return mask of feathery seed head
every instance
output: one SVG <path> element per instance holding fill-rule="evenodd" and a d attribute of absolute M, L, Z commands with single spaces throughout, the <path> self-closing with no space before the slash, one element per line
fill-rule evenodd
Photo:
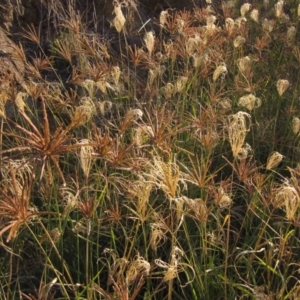
<path fill-rule="evenodd" d="M 279 0 L 274 6 L 275 11 L 275 15 L 278 19 L 279 18 L 283 16 L 283 10 L 284 2 L 283 0 Z"/>
<path fill-rule="evenodd" d="M 222 77 L 223 79 L 228 72 L 227 68 L 225 63 L 223 63 L 219 65 L 215 70 L 213 74 L 213 81 L 216 81 L 221 75 L 221 79 Z"/>
<path fill-rule="evenodd" d="M 244 44 L 246 40 L 245 38 L 241 36 L 238 36 L 234 39 L 233 44 L 235 48 L 238 48 Z"/>
<path fill-rule="evenodd" d="M 220 101 L 218 101 L 217 105 L 219 109 L 223 112 L 224 112 L 228 111 L 232 109 L 232 101 L 228 98 L 224 98 L 220 99 Z"/>
<path fill-rule="evenodd" d="M 125 24 L 126 20 L 122 11 L 121 6 L 117 1 L 114 1 L 114 11 L 115 17 L 112 22 L 118 32 L 121 32 Z"/>
<path fill-rule="evenodd" d="M 231 198 L 228 194 L 224 193 L 218 201 L 218 204 L 221 209 L 230 207 L 231 206 L 233 202 Z"/>
<path fill-rule="evenodd" d="M 174 84 L 174 94 L 176 93 L 180 93 L 185 87 L 187 83 L 188 79 L 187 77 L 183 76 L 182 76 L 178 78 Z"/>
<path fill-rule="evenodd" d="M 169 16 L 169 14 L 167 10 L 162 10 L 164 11 L 161 11 L 159 19 L 160 25 L 160 27 L 164 27 L 165 23 L 166 24 L 168 16 Z"/>
<path fill-rule="evenodd" d="M 187 42 L 186 43 L 186 50 L 189 56 L 192 56 L 194 53 L 198 48 L 200 44 L 201 40 L 201 39 L 197 33 L 195 36 L 196 37 L 192 37 L 188 38 Z"/>
<path fill-rule="evenodd" d="M 270 170 L 277 166 L 282 160 L 284 156 L 278 152 L 276 151 L 275 151 L 271 153 L 268 158 L 267 161 L 266 169 L 269 170 Z"/>
<path fill-rule="evenodd" d="M 215 23 L 217 18 L 215 17 L 217 16 L 211 15 L 207 15 L 206 18 L 206 26 L 208 33 L 209 34 L 213 33 L 216 28 L 216 27 Z"/>
<path fill-rule="evenodd" d="M 86 79 L 82 84 L 85 89 L 87 90 L 88 94 L 89 97 L 93 98 L 94 95 L 97 87 L 96 82 L 92 80 L 88 79 Z"/>
<path fill-rule="evenodd" d="M 232 150 L 234 158 L 235 157 L 237 157 L 241 150 L 244 144 L 245 139 L 247 134 L 250 130 L 250 126 L 251 116 L 247 113 L 240 111 L 237 113 L 229 116 L 228 119 L 228 125 L 227 127 L 228 137 Z"/>
<path fill-rule="evenodd" d="M 72 121 L 78 126 L 82 125 L 90 121 L 92 118 L 96 113 L 97 112 L 96 107 L 94 103 L 90 97 L 83 97 L 80 101 L 80 103 L 81 105 L 75 108 L 75 112 L 72 118 Z"/>
<path fill-rule="evenodd" d="M 240 151 L 237 156 L 237 159 L 241 160 L 245 160 L 252 152 L 253 154 L 253 150 L 251 146 L 247 143 L 245 143 L 245 144 L 240 150 Z"/>
<path fill-rule="evenodd" d="M 246 107 L 249 111 L 252 111 L 253 109 L 258 107 L 261 106 L 261 99 L 256 97 L 252 94 L 248 94 L 248 95 L 243 96 L 239 99 L 238 104 L 240 106 Z"/>
<path fill-rule="evenodd" d="M 290 46 L 294 46 L 295 42 L 296 34 L 296 28 L 294 26 L 290 26 L 287 31 L 287 37 L 286 35 L 287 40 L 287 44 Z"/>
<path fill-rule="evenodd" d="M 102 116 L 105 116 L 106 112 L 111 110 L 111 109 L 113 105 L 111 101 L 106 100 L 104 101 L 98 101 L 98 108 Z"/>
<path fill-rule="evenodd" d="M 24 109 L 26 106 L 26 102 L 25 102 L 27 99 L 29 95 L 28 94 L 23 92 L 19 92 L 16 97 L 15 102 L 15 103 L 17 106 L 19 110 L 24 111 Z"/>
<path fill-rule="evenodd" d="M 286 91 L 290 84 L 288 80 L 284 79 L 281 79 L 277 81 L 276 85 L 279 96 L 282 96 L 285 91 Z"/>
<path fill-rule="evenodd" d="M 241 16 L 244 17 L 245 17 L 246 13 L 251 9 L 252 5 L 249 3 L 245 3 L 241 6 L 240 10 Z"/>
<path fill-rule="evenodd" d="M 267 32 L 268 33 L 272 32 L 274 28 L 275 24 L 274 20 L 272 20 L 264 19 L 262 22 L 262 26 L 263 30 Z"/>
<path fill-rule="evenodd" d="M 190 212 L 195 219 L 200 222 L 206 222 L 208 218 L 209 213 L 208 210 L 206 203 L 200 198 L 192 199 L 186 197 L 185 200 L 186 203 L 189 208 Z"/>
<path fill-rule="evenodd" d="M 292 128 L 295 135 L 298 135 L 300 130 L 300 118 L 298 117 L 293 117 L 292 124 Z"/>
<path fill-rule="evenodd" d="M 149 275 L 150 269 L 150 263 L 145 260 L 144 258 L 139 255 L 137 255 L 136 259 L 130 263 L 126 271 L 126 275 L 125 276 L 127 284 L 131 284 L 136 280 L 138 276 L 145 276 Z"/>
<path fill-rule="evenodd" d="M 259 11 L 257 9 L 253 9 L 250 13 L 250 18 L 257 23 L 259 23 Z"/>
<path fill-rule="evenodd" d="M 231 34 L 233 32 L 235 25 L 235 23 L 233 19 L 231 18 L 226 18 L 225 23 L 225 27 L 228 33 Z"/>
<path fill-rule="evenodd" d="M 163 87 L 161 89 L 162 94 L 164 95 L 166 99 L 170 99 L 173 95 L 174 91 L 174 86 L 173 84 L 169 82 L 170 83 L 168 83 Z"/>
<path fill-rule="evenodd" d="M 243 24 L 244 25 L 247 21 L 248 20 L 244 17 L 240 17 L 238 18 L 234 21 L 235 25 L 239 28 L 241 28 Z"/>
<path fill-rule="evenodd" d="M 239 58 L 237 62 L 239 70 L 243 73 L 246 73 L 251 71 L 252 60 L 251 59 L 249 56 L 244 56 L 246 57 Z"/>
<path fill-rule="evenodd" d="M 166 241 L 166 229 L 164 224 L 160 222 L 157 222 L 150 225 L 151 229 L 150 244 L 152 250 L 155 250 Z"/>
<path fill-rule="evenodd" d="M 289 220 L 293 220 L 297 210 L 299 208 L 299 204 L 300 200 L 299 195 L 295 187 L 289 184 L 285 183 L 284 185 L 279 188 L 275 194 L 275 195 L 272 200 L 272 204 L 273 204 L 275 208 L 284 207 L 286 212 L 287 218 Z"/>
<path fill-rule="evenodd" d="M 91 167 L 92 159 L 92 154 L 94 151 L 93 147 L 89 145 L 89 140 L 87 139 L 83 139 L 78 143 L 82 145 L 80 149 L 80 164 L 86 178 L 88 178 Z"/>
<path fill-rule="evenodd" d="M 143 124 L 137 128 L 135 133 L 134 140 L 137 146 L 141 146 L 146 142 L 148 141 L 150 137 L 154 137 L 154 133 L 152 127 Z"/>
<path fill-rule="evenodd" d="M 111 75 L 116 85 L 118 85 L 121 74 L 121 70 L 120 70 L 119 66 L 113 66 L 111 73 Z"/>
<path fill-rule="evenodd" d="M 177 33 L 178 32 L 179 34 L 183 34 L 185 23 L 185 21 L 179 18 L 176 20 Z"/>
<path fill-rule="evenodd" d="M 151 31 L 147 32 L 146 32 L 144 36 L 144 41 L 147 49 L 150 55 L 151 56 L 154 49 L 155 37 L 153 32 Z"/>

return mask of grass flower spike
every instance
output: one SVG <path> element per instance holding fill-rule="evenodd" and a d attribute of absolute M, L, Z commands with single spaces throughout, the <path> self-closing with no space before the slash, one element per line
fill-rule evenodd
<path fill-rule="evenodd" d="M 241 111 L 237 113 L 228 117 L 228 123 L 227 127 L 228 137 L 231 147 L 232 151 L 234 157 L 237 157 L 243 146 L 245 141 L 246 136 L 250 129 L 250 125 L 251 117 L 250 115 L 244 112 Z"/>

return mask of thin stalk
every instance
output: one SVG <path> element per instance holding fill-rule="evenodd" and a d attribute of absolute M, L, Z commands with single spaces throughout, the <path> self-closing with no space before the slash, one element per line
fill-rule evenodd
<path fill-rule="evenodd" d="M 65 284 L 62 282 L 61 277 L 61 273 L 58 272 L 52 263 L 49 256 L 46 252 L 44 248 L 42 246 L 39 240 L 30 227 L 26 222 L 27 227 L 35 240 L 39 246 L 46 259 L 48 263 L 51 267 L 59 281 L 62 289 L 66 297 L 68 294 L 68 293 L 65 287 Z M 39 223 L 42 224 L 43 229 L 48 236 L 49 239 L 52 243 L 52 245 L 59 257 L 61 260 L 61 258 L 56 247 L 48 233 L 48 232 L 40 220 L 39 219 Z M 70 276 L 69 272 L 66 270 L 67 275 L 68 273 L 69 279 L 71 279 Z M 70 280 L 72 284 L 73 288 L 74 286 L 72 280 Z M 63 264 L 64 268 L 66 267 L 64 261 Z M 73 291 L 76 293 L 76 290 Z"/>

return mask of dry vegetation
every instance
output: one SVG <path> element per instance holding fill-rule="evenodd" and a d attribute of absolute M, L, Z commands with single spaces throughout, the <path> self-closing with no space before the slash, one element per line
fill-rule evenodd
<path fill-rule="evenodd" d="M 45 32 L 42 26 L 24 25 L 9 55 L 12 61 L 23 64 L 23 78 L 13 74 L 1 75 L 0 106 L 1 138 L 0 161 L 1 170 L 0 193 L 0 299 L 123 299 L 300 299 L 300 150 L 300 4 L 296 1 L 255 1 L 241 5 L 232 1 L 222 1 L 217 7 L 208 3 L 188 10 L 156 8 L 157 13 L 145 21 L 140 2 L 131 0 L 115 1 L 109 16 L 111 28 L 100 21 L 95 5 L 81 12 L 76 9 L 76 1 L 41 3 L 48 11 L 49 31 Z M 4 25 L 9 28 L 11 24 L 9 19 Z"/>

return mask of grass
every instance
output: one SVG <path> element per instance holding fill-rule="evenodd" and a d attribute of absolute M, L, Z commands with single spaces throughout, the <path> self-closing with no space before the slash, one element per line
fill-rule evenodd
<path fill-rule="evenodd" d="M 26 90 L 21 90 L 12 79 L 10 86 L 2 86 L 0 112 L 1 117 L 0 246 L 0 299 L 169 299 L 298 299 L 300 291 L 299 263 L 300 185 L 299 149 L 300 85 L 299 5 L 295 1 L 281 10 L 282 1 L 240 6 L 225 1 L 215 12 L 209 5 L 189 11 L 162 10 L 155 21 L 144 22 L 135 1 L 125 1 L 123 5 L 116 4 L 112 16 L 112 27 L 107 34 L 96 32 L 99 17 L 91 10 L 78 14 L 75 1 L 68 5 L 58 4 L 50 9 L 57 19 L 57 32 L 53 40 L 51 34 L 42 35 L 41 28 L 25 26 L 14 56 L 25 64 L 26 72 Z"/>

